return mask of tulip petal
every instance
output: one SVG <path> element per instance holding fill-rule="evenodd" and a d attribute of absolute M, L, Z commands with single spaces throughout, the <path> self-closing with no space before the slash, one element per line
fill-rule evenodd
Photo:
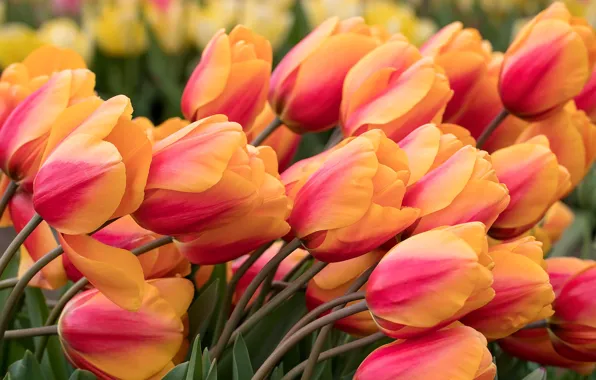
<path fill-rule="evenodd" d="M 45 45 L 35 50 L 31 53 L 23 60 L 23 64 L 28 70 L 30 77 L 36 77 L 50 74 L 56 72 L 71 69 L 86 69 L 87 67 L 83 58 L 78 53 L 71 49 L 50 45 Z"/>
<path fill-rule="evenodd" d="M 407 185 L 409 186 L 415 183 L 427 173 L 431 167 L 439 150 L 439 146 L 441 131 L 434 125 L 431 124 L 422 126 L 410 133 L 406 138 L 402 139 L 399 143 L 400 148 L 406 152 L 410 166 L 411 175 Z"/>
<path fill-rule="evenodd" d="M 164 278 L 160 279 L 148 280 L 147 283 L 157 288 L 161 297 L 169 303 L 176 312 L 177 317 L 182 317 L 187 311 L 193 299 L 194 293 L 194 287 L 191 281 L 184 278 Z"/>

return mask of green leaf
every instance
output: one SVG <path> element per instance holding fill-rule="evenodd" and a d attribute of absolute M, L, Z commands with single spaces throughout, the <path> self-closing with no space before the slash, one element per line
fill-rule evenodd
<path fill-rule="evenodd" d="M 525 380 L 546 380 L 547 378 L 547 373 L 545 369 L 543 368 L 539 368 L 534 371 L 522 379 Z"/>
<path fill-rule="evenodd" d="M 217 365 L 216 360 L 212 360 L 214 361 L 211 363 L 209 371 L 205 379 L 206 380 L 217 380 L 218 376 L 217 371 Z"/>
<path fill-rule="evenodd" d="M 233 351 L 233 380 L 250 380 L 254 374 L 250 359 L 249 353 L 244 340 L 240 334 L 237 338 L 234 344 Z"/>
<path fill-rule="evenodd" d="M 190 359 L 188 363 L 188 368 L 186 376 L 186 380 L 201 379 L 203 375 L 202 364 L 201 349 L 200 336 L 197 336 L 194 341 Z"/>
<path fill-rule="evenodd" d="M 24 357 L 20 360 L 14 363 L 8 368 L 8 372 L 11 376 L 13 380 L 41 380 L 45 379 L 45 377 L 38 362 L 30 351 L 26 351 Z"/>
<path fill-rule="evenodd" d="M 94 374 L 88 371 L 79 369 L 76 369 L 72 374 L 69 379 L 70 380 L 96 380 L 97 378 Z"/>
<path fill-rule="evenodd" d="M 218 290 L 220 281 L 217 279 L 209 285 L 191 305 L 188 311 L 189 323 L 189 339 L 194 339 L 194 337 L 198 335 L 203 336 L 211 320 L 218 301 Z"/>
<path fill-rule="evenodd" d="M 162 380 L 185 380 L 188 371 L 189 363 L 185 362 L 178 365 L 172 369 L 164 376 Z"/>
<path fill-rule="evenodd" d="M 203 352 L 202 361 L 202 378 L 205 379 L 207 378 L 210 368 L 211 364 L 211 360 L 209 351 L 206 347 Z"/>
<path fill-rule="evenodd" d="M 271 375 L 270 380 L 280 380 L 282 379 L 284 374 L 283 367 L 283 363 L 282 363 L 274 369 Z"/>

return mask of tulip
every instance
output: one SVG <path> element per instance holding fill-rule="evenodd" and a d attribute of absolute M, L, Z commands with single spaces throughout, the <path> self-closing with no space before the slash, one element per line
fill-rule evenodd
<path fill-rule="evenodd" d="M 295 133 L 288 128 L 282 125 L 274 131 L 271 135 L 267 137 L 261 145 L 271 146 L 276 153 L 278 158 L 279 167 L 279 171 L 282 172 L 289 167 L 298 149 L 301 139 L 301 135 Z M 256 119 L 250 134 L 247 134 L 247 139 L 251 141 L 269 125 L 274 121 L 275 115 L 268 103 L 264 108 Z"/>
<path fill-rule="evenodd" d="M 371 275 L 367 285 L 366 300 L 372 314 L 380 329 L 387 335 L 393 338 L 408 338 L 442 328 L 490 302 L 496 294 L 492 288 L 493 278 L 491 273 L 492 261 L 487 252 L 486 232 L 482 223 L 474 222 L 425 232 L 407 239 L 398 244 L 385 255 Z"/>
<path fill-rule="evenodd" d="M 570 174 L 572 187 L 575 187 L 583 178 L 587 173 L 596 158 L 596 126 L 592 124 L 584 112 L 577 110 L 572 101 L 561 111 L 545 119 L 530 124 L 521 134 L 518 138 L 516 142 L 523 142 L 528 140 L 535 136 L 544 135 L 549 141 L 550 149 L 557 157 L 558 162 L 568 170 Z"/>
<path fill-rule="evenodd" d="M 562 356 L 556 352 L 551 342 L 547 328 L 537 328 L 519 331 L 513 335 L 499 340 L 499 345 L 502 350 L 509 354 L 524 360 L 535 362 L 543 365 L 561 367 L 570 369 L 585 375 L 591 374 L 596 367 L 595 363 L 577 361 Z"/>
<path fill-rule="evenodd" d="M 121 95 L 105 101 L 93 97 L 66 108 L 55 120 L 41 160 L 41 165 L 33 184 L 33 200 L 36 212 L 53 227 L 63 233 L 73 234 L 88 233 L 95 230 L 108 220 L 129 214 L 137 209 L 142 202 L 151 158 L 151 145 L 144 131 L 131 120 L 132 107 L 128 98 Z M 33 95 L 17 109 L 32 119 L 40 117 L 35 113 L 44 109 Z M 7 123 L 8 124 L 18 111 L 14 111 Z M 80 171 L 85 170 L 85 177 L 81 178 Z M 44 95 L 43 88 L 38 91 Z"/>
<path fill-rule="evenodd" d="M 268 91 L 272 57 L 272 50 L 269 42 L 261 36 L 242 26 L 236 26 L 228 36 L 223 29 L 217 32 L 203 52 L 201 59 L 187 83 L 181 101 L 182 111 L 186 118 L 193 121 L 217 114 L 226 114 L 230 120 L 238 123 L 249 133 L 256 118 L 264 107 Z"/>
<path fill-rule="evenodd" d="M 539 14 L 521 30 L 505 54 L 499 82 L 499 90 L 503 104 L 509 112 L 523 118 L 535 120 L 545 118 L 560 109 L 570 100 L 580 93 L 588 79 L 595 60 L 594 52 L 596 41 L 593 30 L 586 24 L 579 22 L 573 18 L 563 3 L 557 2 Z"/>
<path fill-rule="evenodd" d="M 499 215 L 490 232 L 491 236 L 500 239 L 513 238 L 531 229 L 543 216 L 551 205 L 564 195 L 570 187 L 569 171 L 558 163 L 556 155 L 550 150 L 548 139 L 544 136 L 537 136 L 527 141 L 498 150 L 491 155 L 493 166 L 500 181 L 506 185 L 511 195 L 511 201 L 505 210 Z"/>
<path fill-rule="evenodd" d="M 385 252 L 380 250 L 376 250 L 346 261 L 329 264 L 308 283 L 306 294 L 306 305 L 309 310 L 316 308 L 322 304 L 344 295 L 360 275 L 374 265 L 381 259 Z M 339 320 L 335 322 L 334 327 L 351 335 L 362 336 L 370 335 L 378 331 L 378 327 L 368 311 L 364 311 Z M 359 290 L 363 291 L 366 290 L 366 284 Z M 358 301 L 347 303 L 350 305 L 358 302 Z M 326 312 L 323 315 L 330 313 Z"/>
<path fill-rule="evenodd" d="M 145 117 L 135 117 L 132 121 L 141 127 L 145 132 L 152 143 L 155 143 L 162 140 L 170 135 L 187 126 L 190 122 L 184 119 L 176 117 L 170 118 L 166 120 L 162 123 L 156 126 L 152 122 L 152 121 Z"/>
<path fill-rule="evenodd" d="M 91 62 L 94 48 L 94 44 L 91 34 L 81 29 L 74 20 L 67 18 L 57 18 L 46 21 L 42 24 L 37 32 L 41 41 L 45 44 L 57 46 L 64 48 L 69 48 L 75 51 L 87 62 Z"/>
<path fill-rule="evenodd" d="M 82 5 L 82 0 L 52 0 L 51 3 L 53 12 L 59 14 L 65 14 L 76 15 L 80 13 Z"/>
<path fill-rule="evenodd" d="M 574 99 L 578 109 L 582 110 L 588 115 L 592 122 L 596 122 L 596 66 L 594 66 L 589 80 L 586 84 L 582 90 Z"/>
<path fill-rule="evenodd" d="M 249 0 L 237 5 L 240 9 L 237 11 L 238 16 L 236 23 L 247 26 L 263 36 L 272 43 L 271 44 L 274 49 L 279 48 L 286 40 L 294 22 L 293 3 L 288 1 L 271 1 Z"/>
<path fill-rule="evenodd" d="M 574 213 L 565 203 L 558 201 L 551 206 L 546 213 L 541 227 L 546 233 L 552 243 L 556 243 L 561 237 L 565 230 L 573 223 L 574 217 Z"/>
<path fill-rule="evenodd" d="M 455 22 L 446 26 L 429 39 L 420 49 L 423 55 L 435 58 L 435 62 L 444 69 L 450 86 L 453 90 L 453 96 L 446 107 L 444 118 L 448 119 L 459 111 L 465 103 L 471 100 L 473 95 L 472 90 L 479 80 L 486 74 L 488 64 L 491 58 L 490 53 L 484 46 L 482 38 L 478 30 L 471 28 L 463 28 L 462 22 Z"/>
<path fill-rule="evenodd" d="M 236 303 L 242 296 L 253 279 L 260 271 L 279 251 L 283 244 L 281 241 L 275 243 L 264 252 L 249 268 L 239 279 L 234 290 L 233 303 Z M 281 262 L 276 271 L 273 280 L 276 281 L 282 281 L 285 277 L 291 271 L 308 255 L 308 251 L 298 248 Z M 249 256 L 245 256 L 231 262 L 231 274 L 234 275 Z M 252 303 L 257 297 L 259 292 L 257 290 L 249 302 Z"/>
<path fill-rule="evenodd" d="M 284 236 L 290 231 L 290 225 L 286 222 L 291 210 L 291 200 L 286 196 L 284 187 L 279 178 L 277 167 L 277 159 L 273 150 L 269 147 L 263 147 L 255 148 L 248 145 L 248 167 L 255 168 L 261 166 L 266 172 L 261 174 L 258 169 L 254 172 L 262 175 L 258 189 L 258 195 L 263 202 L 247 214 L 231 220 L 226 224 L 214 226 L 197 233 L 188 234 L 176 240 L 176 244 L 182 254 L 190 261 L 195 264 L 205 265 L 220 264 L 237 258 L 253 250 L 266 243 Z"/>
<path fill-rule="evenodd" d="M 14 23 L 3 24 L 0 30 L 0 67 L 6 68 L 11 64 L 21 61 L 36 49 L 43 45 L 34 29 L 23 23 Z"/>
<path fill-rule="evenodd" d="M 469 145 L 466 146 L 452 134 L 441 134 L 440 130 L 432 125 L 428 125 L 419 128 L 401 141 L 400 145 L 407 155 L 411 166 L 412 175 L 403 202 L 405 206 L 412 207 L 420 210 L 420 219 L 407 230 L 407 235 L 415 234 L 441 226 L 452 225 L 476 221 L 482 222 L 486 228 L 490 227 L 497 217 L 509 204 L 509 195 L 506 186 L 500 183 L 493 168 L 488 154 Z"/>
<path fill-rule="evenodd" d="M 342 100 L 342 86 L 349 70 L 365 55 L 379 45 L 383 38 L 377 35 L 373 29 L 365 25 L 361 18 L 352 18 L 340 21 L 336 16 L 322 23 L 285 55 L 271 76 L 271 87 L 269 93 L 269 101 L 274 111 L 288 127 L 298 133 L 323 131 L 336 125 L 339 119 L 340 104 Z"/>
<path fill-rule="evenodd" d="M 368 130 L 380 128 L 393 140 L 398 142 L 419 126 L 428 123 L 439 123 L 447 104 L 453 93 L 443 69 L 438 66 L 432 58 L 423 58 L 417 49 L 402 38 L 394 38 L 370 52 L 351 69 L 344 81 L 341 109 L 341 125 L 345 136 L 359 135 Z"/>
<path fill-rule="evenodd" d="M 158 0 L 145 1 L 144 8 L 144 15 L 154 34 L 160 47 L 166 54 L 173 55 L 180 54 L 186 46 L 186 26 L 184 22 L 185 18 L 185 5 L 183 1 L 179 0 L 169 0 L 165 2 Z"/>
<path fill-rule="evenodd" d="M 382 346 L 371 353 L 366 358 L 360 365 L 354 377 L 355 380 L 406 380 L 439 378 L 456 379 L 493 380 L 496 374 L 496 367 L 492 360 L 492 355 L 486 346 L 487 342 L 483 335 L 469 327 L 462 326 L 431 333 L 422 337 L 395 342 Z"/>
<path fill-rule="evenodd" d="M 240 219 L 247 216 L 264 203 L 265 196 L 276 194 L 278 184 L 275 177 L 265 169 L 272 169 L 264 163 L 257 153 L 247 148 L 246 137 L 239 124 L 228 121 L 225 115 L 216 115 L 193 123 L 181 129 L 153 145 L 153 155 L 143 203 L 133 216 L 142 227 L 163 235 L 175 235 L 196 234 L 206 230 L 222 228 L 234 221 L 242 223 Z M 271 210 L 260 210 L 262 221 L 266 226 L 268 212 L 280 212 L 281 208 L 275 203 Z M 219 244 L 220 248 L 222 242 L 209 241 L 206 235 L 204 239 L 197 242 L 198 246 L 208 248 L 210 244 Z M 225 242 L 230 242 L 230 237 L 236 235 L 239 240 L 247 237 L 247 231 L 234 231 L 234 235 L 226 236 Z M 265 150 L 269 162 L 276 160 L 271 150 Z M 261 190 L 263 186 L 272 186 Z"/>
<path fill-rule="evenodd" d="M 529 323 L 550 317 L 554 313 L 551 305 L 555 297 L 548 275 L 542 266 L 544 262 L 541 244 L 531 238 L 523 238 L 518 241 L 497 245 L 490 248 L 489 253 L 495 265 L 492 271 L 494 281 L 492 287 L 496 293 L 494 299 L 484 306 L 471 312 L 462 318 L 461 322 L 481 332 L 490 340 L 500 339 L 509 336 Z"/>
<path fill-rule="evenodd" d="M 418 216 L 418 210 L 411 208 L 402 208 L 402 200 L 409 177 L 408 161 L 404 152 L 380 130 L 372 130 L 358 137 L 346 140 L 335 148 L 320 155 L 297 163 L 284 172 L 282 178 L 288 195 L 295 203 L 288 221 L 292 228 L 293 235 L 301 239 L 304 245 L 314 257 L 321 261 L 332 262 L 347 260 L 364 254 L 376 248 L 408 227 Z"/>
<path fill-rule="evenodd" d="M 554 291 L 558 294 L 561 290 L 563 286 L 572 276 L 585 270 L 592 266 L 595 262 L 591 260 L 584 260 L 573 257 L 551 257 L 546 260 L 547 266 L 547 271 L 549 275 L 551 285 L 553 286 Z"/>
<path fill-rule="evenodd" d="M 103 0 L 99 2 L 99 11 L 89 23 L 94 26 L 94 32 L 98 46 L 102 52 L 110 56 L 119 57 L 132 57 L 140 55 L 148 49 L 149 41 L 144 23 L 141 17 L 140 10 L 136 1 L 109 1 Z"/>
<path fill-rule="evenodd" d="M 194 290 L 191 281 L 179 278 L 171 278 L 144 283 L 145 291 L 140 308 L 135 312 L 123 310 L 113 303 L 96 289 L 88 290 L 74 297 L 65 307 L 58 323 L 59 336 L 66 356 L 75 367 L 90 371 L 100 378 L 145 379 L 160 371 L 171 363 L 182 344 L 184 328 L 181 318 L 185 313 L 192 300 Z"/>
<path fill-rule="evenodd" d="M 227 1 L 209 1 L 200 4 L 197 2 L 188 2 L 186 12 L 187 16 L 185 24 L 187 29 L 186 31 L 187 39 L 196 47 L 201 50 L 205 48 L 211 40 L 214 35 L 224 26 L 235 24 L 235 19 L 238 12 L 238 6 L 246 4 Z"/>

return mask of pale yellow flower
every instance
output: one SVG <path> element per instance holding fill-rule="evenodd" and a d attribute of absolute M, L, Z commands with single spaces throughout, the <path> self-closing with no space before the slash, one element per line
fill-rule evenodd
<path fill-rule="evenodd" d="M 187 17 L 187 37 L 193 44 L 199 48 L 204 48 L 211 38 L 219 29 L 228 27 L 233 25 L 236 17 L 236 10 L 231 3 L 226 1 L 207 3 L 204 7 L 196 3 L 189 4 L 186 11 Z"/>
<path fill-rule="evenodd" d="M 303 8 L 310 23 L 313 27 L 318 25 L 330 17 L 337 16 L 342 19 L 362 15 L 363 10 L 362 8 L 363 2 L 360 0 L 303 0 L 301 3 Z"/>
<path fill-rule="evenodd" d="M 292 11 L 282 4 L 273 4 L 267 1 L 249 0 L 244 3 L 236 23 L 242 24 L 268 39 L 270 41 L 273 48 L 279 47 L 286 39 L 288 33 L 293 23 L 294 17 Z"/>
<path fill-rule="evenodd" d="M 38 37 L 37 32 L 25 24 L 17 23 L 11 23 L 0 26 L 0 67 L 4 68 L 13 63 L 22 61 L 28 54 L 43 44 Z"/>
<path fill-rule="evenodd" d="M 186 34 L 186 27 L 185 22 L 188 20 L 185 14 L 186 8 L 184 0 L 169 0 L 166 10 L 160 7 L 153 1 L 147 0 L 144 9 L 146 18 L 162 50 L 169 54 L 178 54 L 184 49 L 187 43 Z"/>
<path fill-rule="evenodd" d="M 390 34 L 400 33 L 407 37 L 412 43 L 419 45 L 425 41 L 436 32 L 437 27 L 432 20 L 426 19 L 422 20 L 417 17 L 412 6 L 403 3 L 399 3 L 389 0 L 377 0 L 365 2 L 364 17 L 367 23 L 371 25 L 380 25 L 386 29 Z"/>
<path fill-rule="evenodd" d="M 98 7 L 98 12 L 94 17 L 92 21 L 94 32 L 99 48 L 108 55 L 121 57 L 136 56 L 141 54 L 148 48 L 148 36 L 143 22 L 141 18 L 140 9 L 138 2 L 134 0 L 121 0 L 119 1 L 101 1 Z"/>
<path fill-rule="evenodd" d="M 65 48 L 69 48 L 77 52 L 84 58 L 87 63 L 91 62 L 94 47 L 92 37 L 86 32 L 81 30 L 77 24 L 72 19 L 66 18 L 57 18 L 46 21 L 38 30 L 37 33 L 40 40 L 44 43 L 51 44 Z"/>

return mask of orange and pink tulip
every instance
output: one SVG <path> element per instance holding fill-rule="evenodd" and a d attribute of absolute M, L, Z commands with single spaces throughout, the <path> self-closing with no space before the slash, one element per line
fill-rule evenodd
<path fill-rule="evenodd" d="M 596 65 L 592 70 L 590 78 L 582 90 L 574 99 L 578 109 L 583 110 L 589 117 L 592 122 L 596 122 Z"/>
<path fill-rule="evenodd" d="M 266 102 L 271 69 L 272 51 L 269 41 L 244 26 L 238 25 L 227 35 L 223 29 L 218 31 L 206 47 L 199 63 L 188 81 L 181 100 L 181 106 L 184 116 L 189 120 L 194 121 L 218 114 L 226 114 L 230 121 L 237 122 L 248 132 Z"/>
<path fill-rule="evenodd" d="M 460 326 L 430 333 L 424 336 L 403 341 L 398 341 L 382 346 L 371 353 L 360 365 L 354 377 L 355 380 L 382 380 L 449 379 L 494 380 L 497 370 L 487 346 L 487 342 L 483 335 L 469 327 Z"/>
<path fill-rule="evenodd" d="M 367 26 L 361 18 L 352 18 L 341 21 L 335 16 L 322 23 L 285 55 L 271 76 L 271 87 L 269 93 L 269 102 L 275 112 L 288 127 L 298 133 L 323 131 L 336 125 L 339 120 L 339 112 L 342 99 L 342 86 L 347 73 L 359 60 L 383 41 L 387 37 L 378 33 L 376 29 Z"/>
<path fill-rule="evenodd" d="M 544 217 L 541 227 L 545 232 L 549 238 L 550 242 L 555 243 L 559 240 L 565 231 L 573 222 L 575 217 L 573 211 L 566 204 L 561 201 L 558 201 L 549 208 Z"/>

